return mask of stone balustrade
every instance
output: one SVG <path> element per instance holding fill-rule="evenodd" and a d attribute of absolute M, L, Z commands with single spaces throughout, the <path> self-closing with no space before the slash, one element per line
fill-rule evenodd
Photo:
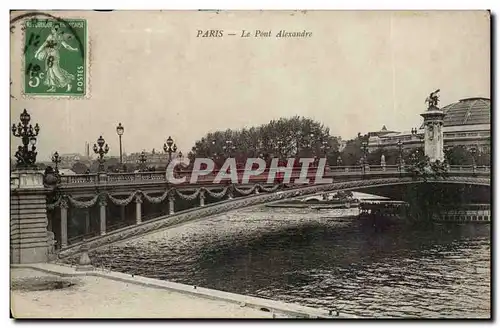
<path fill-rule="evenodd" d="M 75 175 L 61 176 L 60 184 L 64 186 L 81 186 L 97 184 L 123 184 L 121 185 L 140 183 L 148 183 L 167 182 L 166 173 L 161 170 L 156 172 L 124 173 L 112 173 L 97 175 L 98 174 Z M 361 166 L 332 166 L 326 167 L 323 176 L 325 178 L 334 178 L 338 176 L 353 175 L 351 176 L 386 174 L 399 174 L 401 170 L 399 165 L 366 165 L 365 167 Z M 481 166 L 465 165 L 457 166 L 449 166 L 449 173 L 461 172 L 463 173 L 484 172 L 490 172 L 490 166 Z M 207 175 L 200 175 L 197 181 L 201 184 L 211 184 L 216 177 L 216 173 Z M 251 177 L 250 182 L 258 183 L 267 181 L 267 174 L 263 173 L 261 176 Z M 185 176 L 188 183 L 193 171 L 182 171 L 178 173 L 181 178 Z M 300 169 L 294 169 L 290 178 L 295 179 L 299 177 L 301 172 Z M 316 174 L 316 168 L 310 168 L 308 178 L 314 178 Z M 237 170 L 238 180 L 241 181 L 243 174 L 243 170 Z"/>

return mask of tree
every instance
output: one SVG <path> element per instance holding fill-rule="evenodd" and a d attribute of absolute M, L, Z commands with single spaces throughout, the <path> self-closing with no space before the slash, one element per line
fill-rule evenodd
<path fill-rule="evenodd" d="M 369 153 L 367 157 L 368 163 L 371 165 L 381 165 L 381 158 L 383 154 L 384 156 L 386 165 L 397 165 L 399 162 L 399 153 L 398 149 L 390 148 L 379 148 Z"/>
<path fill-rule="evenodd" d="M 488 151 L 481 151 L 483 152 L 479 152 L 476 156 L 476 164 L 479 166 L 491 166 L 491 159 L 490 152 Z"/>
<path fill-rule="evenodd" d="M 468 150 L 467 150 L 465 146 L 459 145 L 460 146 L 455 146 L 445 150 L 445 157 L 447 161 L 450 165 L 471 165 L 473 164 L 473 160 L 472 153 Z"/>
<path fill-rule="evenodd" d="M 104 166 L 104 170 L 107 172 L 113 173 L 117 172 L 118 169 L 120 165 L 119 163 L 119 159 L 112 157 L 110 158 L 105 159 Z M 92 172 L 98 172 L 99 162 L 96 160 L 91 163 L 90 170 Z"/>
<path fill-rule="evenodd" d="M 425 152 L 423 147 L 418 147 L 405 151 L 403 149 L 403 155 L 404 163 L 412 165 L 420 162 L 425 161 Z"/>
<path fill-rule="evenodd" d="M 90 167 L 86 167 L 88 166 L 80 162 L 77 162 L 72 165 L 71 170 L 77 174 L 85 174 L 89 168 Z"/>
<path fill-rule="evenodd" d="M 362 142 L 368 142 L 368 135 L 361 135 L 361 133 L 358 133 L 357 138 L 346 141 L 346 145 L 340 155 L 342 161 L 342 165 L 347 166 L 361 165 L 362 160 L 364 153 L 363 155 Z M 379 159 L 380 161 L 380 156 Z"/>
<path fill-rule="evenodd" d="M 211 132 L 196 142 L 188 156 L 192 160 L 197 157 L 206 157 L 213 158 L 217 165 L 221 165 L 227 157 L 235 157 L 238 163 L 250 158 L 260 157 L 269 159 L 273 157 L 287 158 L 296 157 L 327 157 L 330 163 L 336 160 L 338 152 L 339 140 L 335 137 L 330 136 L 329 131 L 324 125 L 309 118 L 295 116 L 291 118 L 281 118 L 257 127 L 245 128 L 241 130 L 230 130 Z"/>

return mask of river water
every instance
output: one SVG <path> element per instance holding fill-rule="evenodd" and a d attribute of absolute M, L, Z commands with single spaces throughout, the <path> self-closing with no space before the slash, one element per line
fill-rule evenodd
<path fill-rule="evenodd" d="M 93 255 L 97 266 L 102 265 L 113 270 L 221 290 L 333 310 L 364 317 L 473 318 L 490 318 L 490 224 L 435 225 L 427 228 L 419 228 L 405 224 L 403 220 L 388 222 L 384 220 L 375 223 L 347 216 L 346 210 L 328 210 L 288 209 L 260 207 L 234 212 L 150 234 L 138 239 L 116 244 Z"/>

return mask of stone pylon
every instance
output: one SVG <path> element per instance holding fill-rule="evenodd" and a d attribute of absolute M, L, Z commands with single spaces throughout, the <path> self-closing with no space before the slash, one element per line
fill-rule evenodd
<path fill-rule="evenodd" d="M 424 150 L 426 157 L 427 155 L 432 163 L 438 161 L 443 162 L 445 157 L 444 154 L 443 123 L 445 115 L 444 111 L 436 106 L 430 106 L 426 112 L 420 114 L 424 119 Z"/>
<path fill-rule="evenodd" d="M 35 170 L 19 170 L 11 172 L 10 199 L 10 252 L 12 264 L 39 263 L 48 262 L 50 253 L 54 243 L 53 234 L 50 234 L 47 228 L 48 224 L 46 199 L 47 193 L 43 184 L 43 174 Z"/>

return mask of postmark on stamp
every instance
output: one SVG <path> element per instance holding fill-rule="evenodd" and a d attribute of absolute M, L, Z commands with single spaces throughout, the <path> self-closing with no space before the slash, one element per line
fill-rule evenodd
<path fill-rule="evenodd" d="M 41 96 L 82 97 L 86 96 L 88 90 L 87 53 L 87 22 L 83 19 L 65 19 L 63 20 L 32 17 L 24 22 L 24 32 L 25 36 L 23 54 L 24 67 L 23 71 L 24 79 L 24 94 L 28 96 Z"/>

